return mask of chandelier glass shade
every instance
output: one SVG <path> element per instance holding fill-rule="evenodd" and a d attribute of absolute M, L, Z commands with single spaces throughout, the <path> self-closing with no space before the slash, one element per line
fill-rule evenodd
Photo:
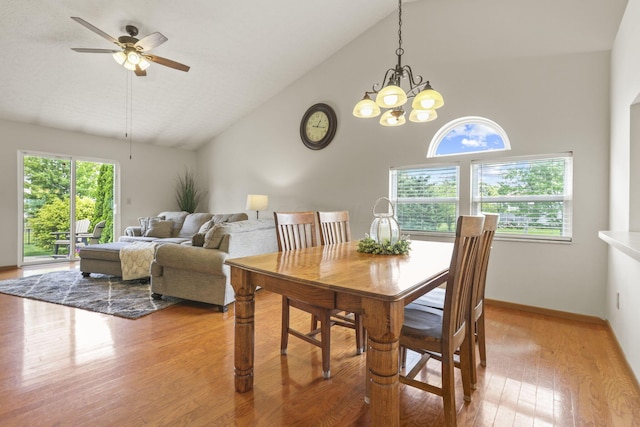
<path fill-rule="evenodd" d="M 396 51 L 397 61 L 395 67 L 387 70 L 382 81 L 387 83 L 380 88 L 380 84 L 374 84 L 371 91 L 365 92 L 364 97 L 354 106 L 353 115 L 359 118 L 368 118 L 377 117 L 382 113 L 379 123 L 384 126 L 399 126 L 406 123 L 404 106 L 409 99 L 413 99 L 411 104 L 412 110 L 409 116 L 410 121 L 420 123 L 429 122 L 438 117 L 435 110 L 445 105 L 442 95 L 431 87 L 429 81 L 423 81 L 422 76 L 414 75 L 410 65 L 402 65 L 402 56 L 404 52 L 402 45 L 402 0 L 398 1 L 399 33 L 399 45 Z M 401 83 L 406 81 L 409 86 L 406 91 L 401 87 Z M 384 112 L 380 109 L 389 109 Z M 375 100 L 370 97 L 375 95 Z"/>

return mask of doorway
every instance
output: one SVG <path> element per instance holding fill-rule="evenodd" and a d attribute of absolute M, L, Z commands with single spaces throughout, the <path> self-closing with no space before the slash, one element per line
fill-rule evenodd
<path fill-rule="evenodd" d="M 59 262 L 67 262 L 77 260 L 79 250 L 83 245 L 109 242 L 113 241 L 114 230 L 117 165 L 113 162 L 93 159 L 82 159 L 54 154 L 21 152 L 20 159 L 21 187 L 20 191 L 23 201 L 20 215 L 19 254 L 20 265 Z"/>

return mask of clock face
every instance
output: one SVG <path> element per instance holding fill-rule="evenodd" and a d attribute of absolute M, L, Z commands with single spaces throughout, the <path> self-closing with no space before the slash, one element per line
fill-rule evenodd
<path fill-rule="evenodd" d="M 332 140 L 335 135 L 337 124 L 337 120 L 335 112 L 329 105 L 320 103 L 312 106 L 305 112 L 300 125 L 300 135 L 303 142 L 307 147 L 313 150 L 319 150 L 327 146 Z"/>
<path fill-rule="evenodd" d="M 327 114 L 322 111 L 315 111 L 309 118 L 306 123 L 306 127 L 305 131 L 307 136 L 309 140 L 316 143 L 324 138 L 328 131 L 329 127 L 329 120 Z"/>

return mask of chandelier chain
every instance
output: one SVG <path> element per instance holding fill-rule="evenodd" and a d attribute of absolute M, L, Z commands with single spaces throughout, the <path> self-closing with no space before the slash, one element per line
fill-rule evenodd
<path fill-rule="evenodd" d="M 398 48 L 396 52 L 397 55 L 400 56 L 404 53 L 404 51 L 402 47 L 402 0 L 399 0 L 398 15 Z"/>

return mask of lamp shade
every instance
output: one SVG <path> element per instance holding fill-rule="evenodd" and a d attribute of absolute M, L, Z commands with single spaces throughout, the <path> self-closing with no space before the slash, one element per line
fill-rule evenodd
<path fill-rule="evenodd" d="M 438 92 L 429 86 L 426 87 L 428 88 L 420 92 L 416 95 L 412 103 L 412 108 L 418 110 L 434 110 L 443 106 L 444 102 L 442 95 Z"/>
<path fill-rule="evenodd" d="M 380 109 L 378 105 L 367 95 L 354 106 L 353 115 L 360 118 L 371 118 L 380 115 Z"/>
<path fill-rule="evenodd" d="M 253 211 L 259 211 L 266 210 L 268 206 L 268 195 L 251 195 L 251 194 L 247 196 L 246 209 Z"/>
<path fill-rule="evenodd" d="M 380 107 L 387 108 L 392 108 L 397 107 L 404 104 L 407 100 L 407 96 L 403 89 L 398 86 L 394 85 L 388 85 L 378 92 L 376 98 L 376 102 Z"/>
<path fill-rule="evenodd" d="M 381 125 L 386 126 L 400 126 L 406 123 L 406 120 L 404 116 L 404 112 L 398 115 L 397 110 L 387 110 L 381 117 L 379 121 Z M 393 113 L 396 112 L 396 114 Z"/>
<path fill-rule="evenodd" d="M 419 110 L 413 109 L 410 114 L 409 119 L 410 121 L 420 123 L 428 122 L 437 119 L 437 112 L 434 110 Z"/>

